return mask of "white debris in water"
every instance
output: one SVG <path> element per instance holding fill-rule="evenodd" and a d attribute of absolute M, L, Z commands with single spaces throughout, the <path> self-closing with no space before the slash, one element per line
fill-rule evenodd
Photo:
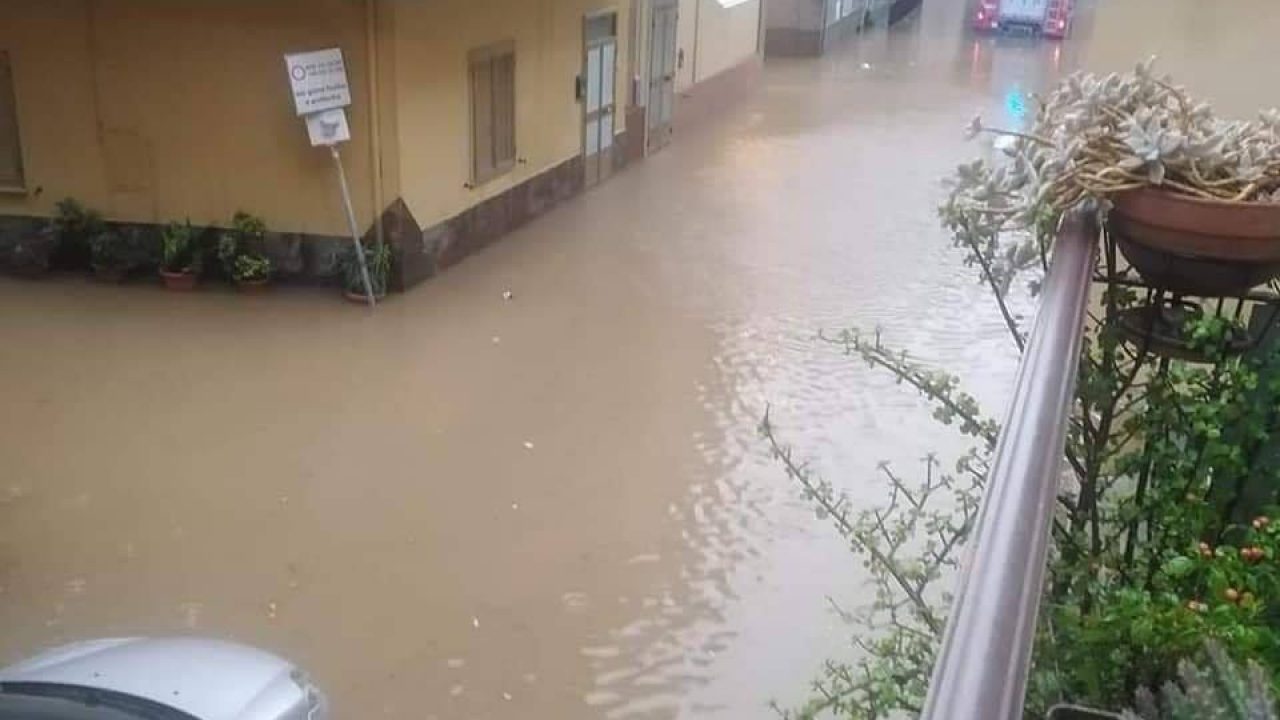
<path fill-rule="evenodd" d="M 495 344 L 500 344 L 502 339 L 498 336 L 493 336 L 492 339 L 492 343 Z"/>
<path fill-rule="evenodd" d="M 514 511 L 518 511 L 519 509 L 519 504 L 517 503 L 512 503 L 510 508 Z"/>
<path fill-rule="evenodd" d="M 448 667 L 451 669 L 458 669 L 462 668 L 466 665 L 466 661 L 461 658 L 451 658 L 446 661 L 447 668 Z"/>
<path fill-rule="evenodd" d="M 615 704 L 622 699 L 617 693 L 606 691 L 594 691 L 583 695 L 583 701 L 589 706 L 598 706 Z"/>
<path fill-rule="evenodd" d="M 513 700 L 513 696 L 508 692 L 504 692 L 503 691 L 502 696 L 504 700 L 509 701 Z"/>
<path fill-rule="evenodd" d="M 502 296 L 504 300 L 509 301 L 514 299 L 514 293 L 510 290 L 504 291 Z"/>
<path fill-rule="evenodd" d="M 277 617 L 278 607 L 276 602 L 271 601 L 267 603 L 267 614 L 270 619 L 274 619 Z"/>
<path fill-rule="evenodd" d="M 472 620 L 473 627 L 478 629 L 480 626 L 480 622 L 478 618 L 479 617 L 473 617 Z"/>
<path fill-rule="evenodd" d="M 661 559 L 661 555 L 654 553 L 635 555 L 627 560 L 627 565 L 645 564 L 658 563 Z"/>
<path fill-rule="evenodd" d="M 863 70 L 871 70 L 873 66 L 869 63 L 865 62 L 863 62 L 861 66 Z"/>
<path fill-rule="evenodd" d="M 454 697 L 462 695 L 464 691 L 464 686 L 459 684 L 457 685 L 453 685 L 450 689 L 449 694 Z"/>
<path fill-rule="evenodd" d="M 527 450 L 531 450 L 535 447 L 533 442 L 529 441 L 525 441 L 522 446 Z"/>
<path fill-rule="evenodd" d="M 190 629 L 194 629 L 198 627 L 200 620 L 200 616 L 203 609 L 202 603 L 196 602 L 186 602 L 179 606 L 183 616 L 183 622 L 185 626 Z"/>

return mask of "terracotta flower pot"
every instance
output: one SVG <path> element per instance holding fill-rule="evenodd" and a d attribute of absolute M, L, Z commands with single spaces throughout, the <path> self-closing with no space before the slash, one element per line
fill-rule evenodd
<path fill-rule="evenodd" d="M 1231 203 L 1199 199 L 1156 189 L 1145 188 L 1116 196 L 1106 224 L 1122 253 L 1145 280 L 1155 286 L 1179 295 L 1222 297 L 1243 295 L 1253 288 L 1280 276 L 1280 203 Z"/>
<path fill-rule="evenodd" d="M 350 302 L 357 304 L 368 304 L 367 296 L 362 292 L 354 292 L 350 290 L 344 290 L 344 297 Z M 375 299 L 378 301 L 382 301 L 386 296 L 386 292 L 381 293 L 375 293 Z"/>
<path fill-rule="evenodd" d="M 118 284 L 123 282 L 127 274 L 126 269 L 96 266 L 93 269 L 95 279 L 103 283 Z"/>
<path fill-rule="evenodd" d="M 262 278 L 254 280 L 237 280 L 237 287 L 240 292 L 244 294 L 262 294 L 267 292 L 269 288 L 269 278 Z"/>
<path fill-rule="evenodd" d="M 199 277 L 194 273 L 189 271 L 175 273 L 161 269 L 160 274 L 167 289 L 175 291 L 191 291 L 195 289 Z"/>

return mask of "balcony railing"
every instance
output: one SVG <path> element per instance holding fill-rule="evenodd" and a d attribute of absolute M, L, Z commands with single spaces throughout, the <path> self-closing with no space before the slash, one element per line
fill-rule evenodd
<path fill-rule="evenodd" d="M 1079 214 L 1067 218 L 1059 230 L 1035 323 L 1019 367 L 1012 403 L 1004 422 L 942 646 L 935 667 L 922 719 L 927 720 L 1019 720 L 1022 715 L 1066 437 L 1072 406 L 1092 274 L 1095 267 L 1099 231 L 1093 215 Z"/>

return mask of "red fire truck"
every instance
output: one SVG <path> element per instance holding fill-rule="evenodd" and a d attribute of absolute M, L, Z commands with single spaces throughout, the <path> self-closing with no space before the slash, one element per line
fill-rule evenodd
<path fill-rule="evenodd" d="M 974 20 L 974 28 L 980 31 L 1015 30 L 1021 29 L 1059 39 L 1065 37 L 1070 29 L 1074 0 L 977 0 L 977 8 Z"/>

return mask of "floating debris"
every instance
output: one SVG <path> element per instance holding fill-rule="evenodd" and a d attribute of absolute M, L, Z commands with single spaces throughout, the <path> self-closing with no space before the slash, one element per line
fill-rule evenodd
<path fill-rule="evenodd" d="M 277 603 L 273 601 L 267 602 L 267 614 L 270 619 L 274 619 L 277 617 L 278 609 Z"/>
<path fill-rule="evenodd" d="M 527 450 L 531 450 L 535 447 L 533 442 L 529 441 L 525 441 L 522 446 Z"/>
<path fill-rule="evenodd" d="M 480 626 L 480 622 L 478 618 L 473 616 L 472 621 L 473 627 L 478 629 Z"/>
<path fill-rule="evenodd" d="M 660 562 L 661 556 L 655 553 L 635 555 L 627 560 L 627 565 L 647 564 Z"/>
<path fill-rule="evenodd" d="M 513 700 L 513 696 L 508 692 L 503 692 L 502 695 L 503 699 L 507 701 L 511 701 Z"/>
<path fill-rule="evenodd" d="M 504 291 L 502 296 L 504 300 L 509 301 L 514 300 L 514 293 L 510 290 Z"/>
<path fill-rule="evenodd" d="M 464 686 L 459 684 L 451 687 L 449 692 L 450 696 L 457 697 L 463 694 L 464 690 Z"/>

